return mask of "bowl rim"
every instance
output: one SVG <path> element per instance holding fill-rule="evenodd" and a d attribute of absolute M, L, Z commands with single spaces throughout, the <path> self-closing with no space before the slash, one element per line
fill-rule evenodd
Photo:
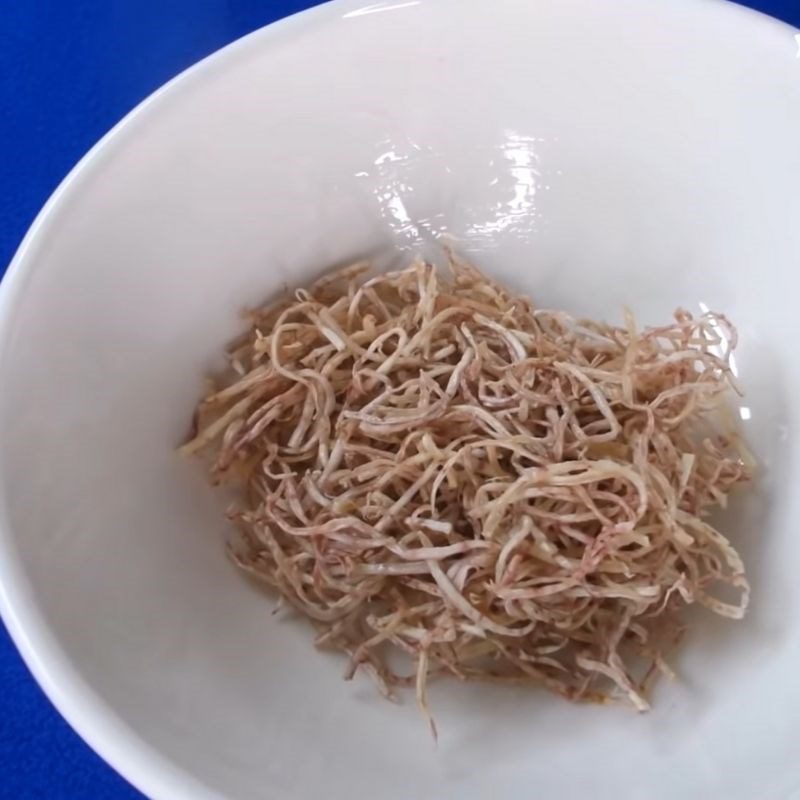
<path fill-rule="evenodd" d="M 15 549 L 3 486 L 0 484 L 0 614 L 22 658 L 51 703 L 74 730 L 104 761 L 147 797 L 187 800 L 219 800 L 220 795 L 170 760 L 128 726 L 79 674 L 51 631 L 36 602 L 36 594 Z M 141 101 L 92 146 L 63 179 L 36 216 L 14 254 L 0 284 L 0 373 L 16 307 L 37 267 L 35 250 L 72 196 L 135 133 L 137 126 L 169 104 L 172 98 L 220 72 L 253 49 L 288 40 L 303 29 L 321 27 L 347 13 L 397 9 L 429 3 L 433 0 L 329 0 L 257 29 L 223 47 L 179 73 Z M 730 0 L 681 0 L 687 7 L 716 6 L 719 13 L 738 15 L 745 24 L 768 26 L 777 34 L 798 31 L 793 26 Z M 800 59 L 800 34 L 796 34 L 798 53 Z M 656 0 L 673 4 L 676 0 Z"/>

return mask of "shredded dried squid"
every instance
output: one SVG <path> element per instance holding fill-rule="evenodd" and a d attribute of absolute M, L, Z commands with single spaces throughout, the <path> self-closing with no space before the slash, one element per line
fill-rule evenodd
<path fill-rule="evenodd" d="M 541 685 L 571 700 L 603 702 L 620 699 L 646 711 L 652 677 L 670 671 L 663 657 L 682 631 L 681 610 L 695 602 L 724 617 L 739 619 L 747 607 L 749 588 L 738 552 L 707 519 L 734 488 L 752 478 L 753 459 L 725 419 L 727 396 L 736 389 L 729 363 L 737 332 L 723 315 L 677 311 L 671 324 L 639 330 L 630 314 L 621 328 L 535 307 L 451 255 L 448 276 L 421 260 L 400 271 L 375 275 L 362 263 L 327 276 L 293 298 L 249 312 L 250 329 L 228 348 L 230 370 L 200 404 L 195 415 L 195 434 L 181 451 L 206 457 L 214 483 L 227 482 L 241 491 L 230 513 L 238 532 L 230 544 L 231 557 L 244 572 L 274 589 L 317 627 L 317 644 L 349 654 L 347 677 L 363 670 L 391 700 L 398 687 L 416 687 L 418 704 L 428 719 L 427 681 L 434 676 Z M 390 666 L 393 652 L 405 654 L 411 667 L 403 674 Z"/>

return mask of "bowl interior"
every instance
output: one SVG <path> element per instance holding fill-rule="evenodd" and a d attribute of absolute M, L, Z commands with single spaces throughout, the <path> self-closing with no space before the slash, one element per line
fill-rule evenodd
<path fill-rule="evenodd" d="M 93 153 L 40 219 L 4 288 L 0 361 L 1 579 L 7 616 L 30 662 L 72 721 L 126 775 L 154 796 L 254 798 L 364 797 L 520 797 L 533 786 L 569 797 L 590 788 L 599 797 L 777 796 L 794 788 L 791 719 L 799 712 L 797 592 L 794 576 L 800 545 L 789 521 L 797 518 L 795 408 L 800 362 L 794 337 L 800 232 L 800 68 L 790 30 L 721 3 L 568 0 L 441 0 L 370 6 L 341 1 L 256 34 L 199 67 L 149 102 Z M 725 526 L 749 563 L 754 590 L 752 613 L 743 624 L 700 619 L 679 658 L 681 682 L 661 687 L 649 716 L 613 708 L 572 707 L 542 692 L 440 683 L 431 692 L 442 739 L 435 750 L 410 698 L 398 708 L 381 701 L 366 678 L 344 684 L 342 658 L 314 651 L 310 629 L 243 581 L 224 557 L 223 499 L 208 489 L 201 468 L 176 456 L 196 402 L 225 342 L 240 329 L 237 311 L 288 286 L 300 285 L 329 266 L 370 254 L 399 259 L 438 250 L 443 239 L 541 304 L 617 321 L 628 304 L 643 322 L 658 323 L 677 306 L 722 309 L 740 326 L 741 417 L 764 467 L 758 485 L 728 516 Z"/>

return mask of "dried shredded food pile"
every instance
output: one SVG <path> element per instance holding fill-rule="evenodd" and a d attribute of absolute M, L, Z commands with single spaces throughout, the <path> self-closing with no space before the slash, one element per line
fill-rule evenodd
<path fill-rule="evenodd" d="M 422 260 L 401 271 L 370 277 L 368 265 L 358 264 L 326 277 L 288 300 L 250 313 L 251 329 L 229 348 L 231 374 L 202 401 L 196 415 L 196 436 L 181 449 L 209 457 L 213 479 L 242 487 L 241 499 L 230 512 L 240 532 L 229 548 L 240 569 L 271 586 L 316 625 L 319 643 L 350 655 L 348 675 L 367 670 L 389 698 L 396 686 L 415 685 L 419 704 L 427 716 L 426 681 L 434 675 L 541 684 L 567 698 L 600 701 L 622 697 L 643 711 L 652 676 L 669 671 L 662 654 L 677 638 L 680 608 L 696 602 L 725 617 L 742 617 L 749 590 L 740 556 L 706 517 L 739 484 L 750 479 L 753 463 L 735 432 L 725 429 L 725 395 L 733 384 L 729 361 L 736 331 L 722 315 L 677 312 L 671 325 L 638 330 L 629 314 L 624 328 L 573 318 L 559 311 L 540 310 L 452 256 L 447 278 Z M 391 650 L 407 653 L 415 667 L 403 676 L 390 668 Z"/>

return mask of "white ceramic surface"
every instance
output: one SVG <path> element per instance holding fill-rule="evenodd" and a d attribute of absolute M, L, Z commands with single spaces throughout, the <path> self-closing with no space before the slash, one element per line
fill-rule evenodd
<path fill-rule="evenodd" d="M 254 34 L 208 60 L 157 93 L 97 146 L 57 192 L 31 230 L 0 290 L 0 595 L 3 615 L 34 673 L 66 717 L 99 752 L 151 797 L 175 799 L 513 798 L 800 798 L 796 722 L 800 715 L 800 622 L 797 407 L 800 385 L 797 294 L 800 259 L 800 70 L 795 31 L 731 5 L 698 0 L 419 0 L 371 4 L 341 0 Z M 307 627 L 291 617 L 270 617 L 271 604 L 242 581 L 224 558 L 222 508 L 198 469 L 175 456 L 206 372 L 237 325 L 236 310 L 282 285 L 302 283 L 326 266 L 370 252 L 430 250 L 442 235 L 450 236 L 481 265 L 550 306 L 615 319 L 627 303 L 646 321 L 662 320 L 677 304 L 722 308 L 739 323 L 742 339 L 738 360 L 749 435 L 766 467 L 759 487 L 726 522 L 748 560 L 755 592 L 751 616 L 741 624 L 706 619 L 694 630 L 679 660 L 683 682 L 659 688 L 654 712 L 640 717 L 624 709 L 573 707 L 542 692 L 443 684 L 431 688 L 442 740 L 435 750 L 412 701 L 397 709 L 377 698 L 369 681 L 341 682 L 342 659 L 314 652 Z"/>

